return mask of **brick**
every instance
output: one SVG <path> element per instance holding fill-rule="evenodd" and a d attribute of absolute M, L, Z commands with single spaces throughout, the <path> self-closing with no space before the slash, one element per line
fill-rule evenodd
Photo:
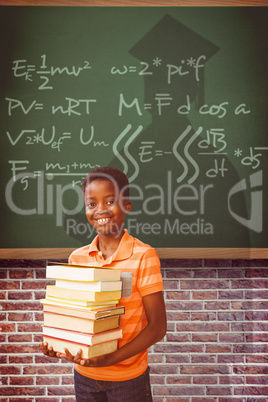
<path fill-rule="evenodd" d="M 214 333 L 212 334 L 205 333 L 205 334 L 200 333 L 198 334 L 193 334 L 192 337 L 192 341 L 195 342 L 217 342 L 218 336 L 218 335 Z"/>
<path fill-rule="evenodd" d="M 266 355 L 251 355 L 247 354 L 245 360 L 246 358 L 246 363 L 255 363 L 264 364 L 268 364 L 268 354 Z"/>
<path fill-rule="evenodd" d="M 190 319 L 190 313 L 188 312 L 167 312 L 167 320 L 170 321 L 189 321 Z"/>
<path fill-rule="evenodd" d="M 200 300 L 208 300 L 217 299 L 217 292 L 215 291 L 205 291 L 207 292 L 201 291 L 194 291 L 192 294 L 193 299 Z"/>
<path fill-rule="evenodd" d="M 219 341 L 225 343 L 240 343 L 244 341 L 244 334 L 242 333 L 220 333 L 219 336 Z"/>
<path fill-rule="evenodd" d="M 22 377 L 10 377 L 10 385 L 33 385 L 34 383 L 34 378 L 32 377 L 20 376 Z"/>
<path fill-rule="evenodd" d="M 32 292 L 19 291 L 17 292 L 8 292 L 8 300 L 29 300 L 33 299 Z"/>
<path fill-rule="evenodd" d="M 225 291 L 219 291 L 219 299 L 226 299 L 230 300 L 235 299 L 244 299 L 243 290 L 227 290 Z"/>
<path fill-rule="evenodd" d="M 34 299 L 36 300 L 40 300 L 45 298 L 46 296 L 46 291 L 44 290 L 39 291 L 35 290 L 34 293 Z"/>
<path fill-rule="evenodd" d="M 20 313 L 14 312 L 16 313 L 8 313 L 8 320 L 11 321 L 33 321 L 33 313 Z"/>
<path fill-rule="evenodd" d="M 195 398 L 194 396 L 191 400 L 191 402 L 217 402 L 217 398 L 206 397 L 204 398 L 197 397 Z"/>
<path fill-rule="evenodd" d="M 192 274 L 190 270 L 183 270 L 179 269 L 173 270 L 175 269 L 170 270 L 166 269 L 165 272 L 165 278 L 170 279 L 170 278 L 175 280 L 176 279 L 180 279 L 191 278 L 192 276 Z"/>
<path fill-rule="evenodd" d="M 2 395 L 19 396 L 39 395 L 45 395 L 46 391 L 45 388 L 40 388 L 35 386 L 33 387 L 2 387 L 1 390 Z"/>
<path fill-rule="evenodd" d="M 154 395 L 176 396 L 199 395 L 204 395 L 205 391 L 204 387 L 194 386 L 172 386 L 166 387 L 158 386 L 154 388 Z"/>
<path fill-rule="evenodd" d="M 12 364 L 32 364 L 33 362 L 33 356 L 28 354 L 26 355 L 9 355 L 9 363 Z"/>
<path fill-rule="evenodd" d="M 1 355 L 0 356 L 0 364 L 6 364 L 8 359 L 7 360 L 7 356 Z"/>
<path fill-rule="evenodd" d="M 229 288 L 229 283 L 230 282 L 221 280 L 222 281 L 214 280 L 182 280 L 181 283 L 181 289 L 220 289 Z"/>
<path fill-rule="evenodd" d="M 189 355 L 185 355 L 179 354 L 177 355 L 166 355 L 166 363 L 186 364 L 190 362 L 190 358 Z"/>
<path fill-rule="evenodd" d="M 209 268 L 210 267 L 230 267 L 231 265 L 231 260 L 229 259 L 204 259 L 204 266 Z"/>
<path fill-rule="evenodd" d="M 35 272 L 35 278 L 38 279 L 46 279 L 46 268 L 41 268 L 43 269 L 35 269 L 34 274 Z"/>
<path fill-rule="evenodd" d="M 187 268 L 197 268 L 202 267 L 203 264 L 202 259 L 168 259 L 164 259 L 162 260 L 161 261 L 161 266 L 164 267 Z M 189 272 L 184 270 L 185 273 Z"/>
<path fill-rule="evenodd" d="M 5 313 L 0 313 L 0 321 L 6 321 L 7 319 L 7 314 Z"/>
<path fill-rule="evenodd" d="M 206 350 L 205 348 L 206 353 L 231 353 L 232 351 L 232 347 L 228 345 L 223 345 L 218 344 L 214 345 L 206 345 Z"/>
<path fill-rule="evenodd" d="M 232 391 L 230 387 L 209 387 L 208 385 L 207 390 L 207 394 L 210 395 L 231 395 L 232 393 Z"/>
<path fill-rule="evenodd" d="M 37 353 L 41 351 L 37 345 L 28 345 L 8 344 L 3 344 L 1 345 L 0 346 L 0 353 L 23 353 Z"/>
<path fill-rule="evenodd" d="M 246 383 L 249 384 L 253 384 L 266 385 L 268 381 L 266 380 L 268 380 L 267 375 L 263 376 L 246 376 Z"/>
<path fill-rule="evenodd" d="M 166 384 L 170 384 L 174 385 L 177 384 L 191 384 L 192 380 L 192 377 L 190 376 L 178 376 L 172 375 L 174 376 L 166 376 Z"/>
<path fill-rule="evenodd" d="M 0 292 L 0 300 L 5 300 L 6 298 L 6 292 Z"/>
<path fill-rule="evenodd" d="M 214 364 L 216 363 L 216 359 L 215 355 L 212 355 L 205 354 L 201 355 L 192 355 L 191 358 L 191 363 L 195 363 L 210 364 L 208 363 Z"/>
<path fill-rule="evenodd" d="M 205 305 L 205 309 L 208 310 L 226 310 L 230 308 L 230 304 L 229 301 L 215 301 L 213 302 L 206 302 Z"/>
<path fill-rule="evenodd" d="M 21 367 L 19 366 L 0 366 L 0 374 L 3 375 L 17 375 L 21 374 Z"/>
<path fill-rule="evenodd" d="M 164 345 L 156 344 L 154 348 L 155 353 L 202 353 L 203 351 L 203 345 L 198 345 L 190 344 L 184 345 L 170 344 L 172 343 Z"/>
<path fill-rule="evenodd" d="M 172 333 L 167 333 L 166 338 L 168 342 L 190 342 L 190 334 Z"/>
<path fill-rule="evenodd" d="M 263 310 L 261 309 L 267 310 L 268 308 L 268 300 L 266 301 L 257 301 L 253 300 L 255 301 L 246 301 L 241 303 L 241 306 L 243 310 Z M 233 305 L 235 305 L 234 301 L 232 304 Z M 233 308 L 235 308 L 234 306 Z"/>
<path fill-rule="evenodd" d="M 3 332 L 14 332 L 15 330 L 15 324 L 3 323 L 1 324 L 0 322 L 0 331 Z"/>
<path fill-rule="evenodd" d="M 179 289 L 179 281 L 169 280 L 165 280 L 167 279 L 163 280 L 163 284 L 164 290 L 170 290 Z"/>
<path fill-rule="evenodd" d="M 189 300 L 190 298 L 190 292 L 180 291 L 166 291 L 166 300 Z"/>
<path fill-rule="evenodd" d="M 34 321 L 39 321 L 43 322 L 44 318 L 44 313 L 42 312 L 38 313 L 34 313 Z"/>
<path fill-rule="evenodd" d="M 194 321 L 209 321 L 216 320 L 217 318 L 217 314 L 214 312 L 193 312 L 191 315 L 191 320 Z"/>
<path fill-rule="evenodd" d="M 228 384 L 230 385 L 235 384 L 244 384 L 244 377 L 232 376 L 220 376 L 219 379 L 219 383 L 223 385 L 223 384 L 227 385 Z"/>
<path fill-rule="evenodd" d="M 193 278 L 197 279 L 198 278 L 203 278 L 201 279 L 208 278 L 216 278 L 217 272 L 215 269 L 195 269 L 193 272 Z"/>
<path fill-rule="evenodd" d="M 0 279 L 3 280 L 8 278 L 7 271 L 7 270 L 0 269 Z"/>
<path fill-rule="evenodd" d="M 188 311 L 195 310 L 202 310 L 202 306 L 203 307 L 201 302 L 197 302 L 185 301 L 186 302 L 180 301 L 166 301 L 166 310 L 190 310 Z"/>
<path fill-rule="evenodd" d="M 268 321 L 268 311 L 246 311 L 245 314 L 245 320 L 254 321 Z"/>
<path fill-rule="evenodd" d="M 229 374 L 231 370 L 231 368 L 227 366 L 223 365 L 205 366 L 192 366 L 188 365 L 190 366 L 182 366 L 181 369 L 181 374 L 191 374 L 195 375 L 200 374 Z"/>
<path fill-rule="evenodd" d="M 266 289 L 264 290 L 249 290 L 245 291 L 245 299 L 268 299 L 268 290 Z"/>
<path fill-rule="evenodd" d="M 0 289 L 5 290 L 3 289 L 7 290 L 20 289 L 20 284 L 19 282 L 11 281 L 2 281 L 4 282 L 0 282 Z"/>
<path fill-rule="evenodd" d="M 257 387 L 235 387 L 234 390 L 234 394 L 237 395 L 259 395 L 263 396 L 267 395 L 268 397 L 268 385 L 267 387 L 261 386 Z"/>
<path fill-rule="evenodd" d="M 246 332 L 251 332 L 255 331 L 257 332 L 264 331 L 268 331 L 268 321 L 267 323 L 257 322 L 245 322 L 241 323 L 231 323 L 231 331 Z"/>
<path fill-rule="evenodd" d="M 234 373 L 239 374 L 268 374 L 268 366 L 234 366 L 233 369 Z"/>
<path fill-rule="evenodd" d="M 21 279 L 34 278 L 34 270 L 26 269 L 10 269 L 9 271 L 9 275 L 10 279 Z"/>
<path fill-rule="evenodd" d="M 66 395 L 74 395 L 74 387 L 70 387 L 64 386 L 66 387 L 60 386 L 62 387 L 55 387 L 49 386 L 47 387 L 48 391 L 48 395 L 59 395 L 57 396 Z"/>
<path fill-rule="evenodd" d="M 211 322 L 202 322 L 198 323 L 192 322 L 194 323 L 178 323 L 177 326 L 177 331 L 184 332 L 212 332 L 229 331 L 229 324 L 224 322 L 225 323 Z"/>
<path fill-rule="evenodd" d="M 222 269 L 218 270 L 218 278 L 244 278 L 244 271 L 243 269 L 239 270 L 233 269 Z"/>
<path fill-rule="evenodd" d="M 247 335 L 246 336 L 246 342 L 268 342 L 268 333 L 252 333 Z"/>
<path fill-rule="evenodd" d="M 177 365 L 173 365 L 169 364 L 170 365 L 165 365 L 161 364 L 163 365 L 151 365 L 150 368 L 150 373 L 151 375 L 156 374 L 166 375 L 167 374 L 178 374 L 178 367 Z"/>
<path fill-rule="evenodd" d="M 231 261 L 231 266 L 234 267 L 255 267 L 253 268 L 260 267 L 268 267 L 268 259 L 235 259 Z"/>
<path fill-rule="evenodd" d="M 60 377 L 58 376 L 50 377 L 52 376 L 38 376 L 40 377 L 36 377 L 36 385 L 59 385 L 60 383 Z"/>
<path fill-rule="evenodd" d="M 219 312 L 218 315 L 218 320 L 223 321 L 242 321 L 243 319 L 243 312 Z"/>
<path fill-rule="evenodd" d="M 49 285 L 54 285 L 55 283 L 55 281 L 53 280 L 47 280 L 41 281 L 35 280 L 33 281 L 22 281 L 22 289 L 33 289 L 31 290 L 40 289 L 46 289 L 46 286 Z"/>
<path fill-rule="evenodd" d="M 246 345 L 234 345 L 233 348 L 233 353 L 268 353 L 268 345 L 248 344 Z"/>
<path fill-rule="evenodd" d="M 259 288 L 267 289 L 268 287 L 268 280 L 264 279 L 256 279 L 248 280 L 250 279 L 245 279 L 243 280 L 237 280 L 231 281 L 231 288 L 235 289 L 236 288 L 250 289 Z"/>
<path fill-rule="evenodd" d="M 245 272 L 245 277 L 249 277 L 262 278 L 268 277 L 268 269 L 263 268 L 257 269 L 258 268 L 253 268 L 251 269 L 246 269 Z"/>
<path fill-rule="evenodd" d="M 47 364 L 49 365 L 37 366 L 27 366 L 23 367 L 23 374 L 26 375 L 36 375 L 36 374 L 40 375 L 65 374 L 71 374 L 72 372 L 72 366 L 70 365 L 55 365 Z"/>
<path fill-rule="evenodd" d="M 38 323 L 29 323 L 25 324 L 18 324 L 18 332 L 42 332 L 42 325 Z"/>
<path fill-rule="evenodd" d="M 28 310 L 42 310 L 42 306 L 40 302 L 35 302 L 29 301 L 31 302 L 0 302 L 0 309 L 5 310 Z"/>
<path fill-rule="evenodd" d="M 74 383 L 74 377 L 72 376 L 63 376 L 62 379 L 62 384 L 67 385 L 73 385 Z"/>
<path fill-rule="evenodd" d="M 194 376 L 193 379 L 193 383 L 196 384 L 217 384 L 217 377 L 209 376 Z"/>
<path fill-rule="evenodd" d="M 14 334 L 16 335 L 12 335 L 8 336 L 8 342 L 15 342 L 19 343 L 28 342 L 32 342 L 32 336 L 31 334 L 27 335 L 22 335 Z"/>

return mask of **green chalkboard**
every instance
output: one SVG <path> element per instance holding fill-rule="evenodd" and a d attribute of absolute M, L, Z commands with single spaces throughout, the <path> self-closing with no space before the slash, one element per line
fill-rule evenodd
<path fill-rule="evenodd" d="M 130 179 L 133 210 L 125 223 L 130 233 L 155 247 L 172 248 L 267 248 L 268 230 L 267 208 L 268 170 L 268 105 L 267 7 L 34 7 L 0 6 L 0 64 L 1 184 L 1 248 L 74 248 L 89 243 L 95 234 L 86 221 L 81 190 L 82 178 L 93 168 L 99 166 L 114 166 L 124 171 Z"/>

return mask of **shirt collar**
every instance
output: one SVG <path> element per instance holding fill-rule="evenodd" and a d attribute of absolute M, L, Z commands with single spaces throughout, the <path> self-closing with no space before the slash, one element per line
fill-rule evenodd
<path fill-rule="evenodd" d="M 129 234 L 127 230 L 125 228 L 125 232 L 122 238 L 116 251 L 113 255 L 112 257 L 112 261 L 128 259 L 132 254 L 133 250 L 133 245 L 134 241 L 133 237 Z M 97 245 L 98 245 L 98 234 L 93 240 L 89 247 L 89 252 L 88 250 L 89 255 L 94 253 L 99 252 Z"/>

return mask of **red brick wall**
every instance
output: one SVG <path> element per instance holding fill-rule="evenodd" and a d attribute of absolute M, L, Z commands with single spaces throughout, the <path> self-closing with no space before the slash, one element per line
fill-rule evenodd
<path fill-rule="evenodd" d="M 151 348 L 150 353 L 151 381 L 153 388 L 154 402 L 230 402 L 266 402 L 268 398 L 268 260 L 201 260 L 166 260 L 162 261 L 166 305 L 168 318 L 168 331 L 164 340 Z M 38 344 L 41 340 L 42 309 L 38 300 L 45 296 L 45 286 L 53 282 L 45 280 L 46 260 L 0 260 L 0 370 L 1 376 L 0 389 L 1 401 L 74 401 L 73 392 L 72 365 L 44 357 L 40 352 Z"/>

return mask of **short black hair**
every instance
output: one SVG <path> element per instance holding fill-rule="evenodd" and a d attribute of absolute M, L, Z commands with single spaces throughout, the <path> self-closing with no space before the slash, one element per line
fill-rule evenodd
<path fill-rule="evenodd" d="M 129 197 L 129 182 L 127 177 L 123 172 L 116 168 L 110 167 L 98 167 L 89 172 L 87 176 L 84 179 L 82 184 L 83 190 L 83 195 L 85 195 L 86 187 L 92 182 L 96 180 L 105 180 L 109 181 L 118 186 L 118 188 L 124 198 L 128 199 Z"/>

